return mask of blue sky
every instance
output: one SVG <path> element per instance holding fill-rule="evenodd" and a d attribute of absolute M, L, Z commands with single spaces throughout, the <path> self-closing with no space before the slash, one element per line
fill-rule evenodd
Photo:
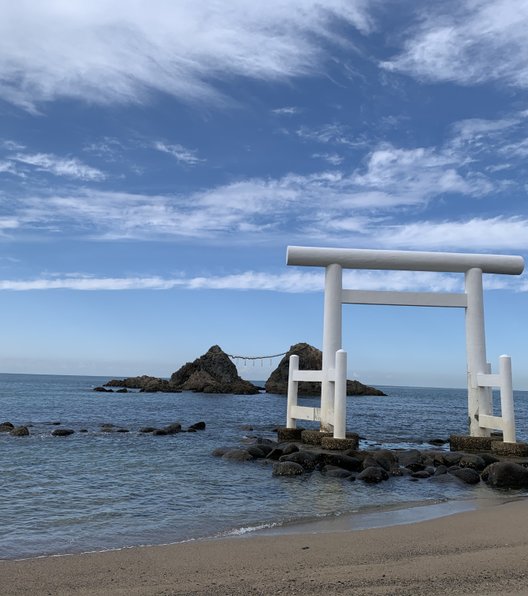
<path fill-rule="evenodd" d="M 418 2 L 391 0 L 291 0 L 280 2 L 134 0 L 109 2 L 0 0 L 0 301 L 2 316 L 0 372 L 124 375 L 144 373 L 166 376 L 216 343 L 232 354 L 259 355 L 279 353 L 300 340 L 322 346 L 322 270 L 285 266 L 287 244 L 367 248 L 528 254 L 527 166 L 528 135 L 528 0 Z M 463 386 L 466 378 L 463 311 L 349 306 L 344 308 L 344 339 L 352 376 L 373 384 Z M 495 368 L 499 354 L 511 353 L 516 387 L 528 389 L 528 277 L 486 276 L 487 356 Z M 454 291 L 462 289 L 461 275 L 350 271 L 344 277 L 349 288 Z M 270 366 L 240 366 L 245 378 L 267 378 Z"/>

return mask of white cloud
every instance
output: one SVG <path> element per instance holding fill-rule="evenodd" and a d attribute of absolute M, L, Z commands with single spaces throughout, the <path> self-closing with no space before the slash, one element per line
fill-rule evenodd
<path fill-rule="evenodd" d="M 189 165 L 195 165 L 206 160 L 197 157 L 196 150 L 188 149 L 181 145 L 177 144 L 168 144 L 161 141 L 156 141 L 153 146 L 157 150 L 170 155 L 175 158 L 177 162 Z"/>
<path fill-rule="evenodd" d="M 284 115 L 288 116 L 297 114 L 301 112 L 301 109 L 297 107 L 293 106 L 287 106 L 281 108 L 271 109 L 272 113 L 279 115 Z"/>
<path fill-rule="evenodd" d="M 170 290 L 174 289 L 191 290 L 268 291 L 286 293 L 302 293 L 321 292 L 324 287 L 324 272 L 320 269 L 309 271 L 293 268 L 283 273 L 275 273 L 251 271 L 221 276 L 212 276 L 165 278 L 157 276 L 124 278 L 84 276 L 79 274 L 36 278 L 29 280 L 0 280 L 0 290 L 9 291 L 37 291 L 61 289 L 82 291 Z M 348 289 L 407 291 L 453 292 L 463 291 L 463 276 L 459 274 L 449 274 L 426 272 L 349 270 L 344 272 L 343 285 Z M 528 285 L 525 278 L 506 279 L 495 276 L 485 276 L 486 289 L 502 289 L 518 291 L 528 291 Z"/>
<path fill-rule="evenodd" d="M 365 146 L 366 143 L 364 139 L 354 138 L 349 127 L 340 123 L 333 123 L 317 127 L 302 126 L 295 131 L 296 135 L 303 139 L 313 141 L 324 144 L 342 145 L 354 147 Z"/>
<path fill-rule="evenodd" d="M 316 159 L 322 159 L 332 165 L 337 166 L 341 164 L 344 160 L 343 157 L 335 153 L 315 153 L 311 156 Z"/>
<path fill-rule="evenodd" d="M 379 231 L 378 240 L 384 245 L 394 247 L 440 249 L 463 247 L 467 249 L 492 250 L 528 250 L 528 219 L 520 217 L 512 217 L 508 218 L 499 216 L 492 218 L 475 218 L 463 221 L 421 221 L 403 225 L 387 226 Z"/>
<path fill-rule="evenodd" d="M 322 41 L 346 43 L 335 32 L 335 18 L 347 23 L 367 34 L 372 28 L 368 0 L 269 0 L 265 3 L 231 0 L 227 3 L 213 0 L 158 0 L 154 3 L 144 0 L 108 2 L 104 0 L 80 2 L 18 0 L 3 3 L 0 24 L 0 98 L 36 112 L 38 103 L 66 97 L 96 103 L 142 103 L 151 91 L 162 91 L 186 101 L 222 101 L 222 95 L 216 86 L 217 80 L 244 77 L 268 81 L 278 81 L 321 71 L 326 57 Z"/>
<path fill-rule="evenodd" d="M 474 0 L 467 2 L 449 0 L 434 5 L 428 4 L 421 9 L 422 17 L 418 26 L 410 31 L 402 53 L 391 60 L 382 63 L 383 67 L 389 70 L 404 72 L 420 79 L 436 81 L 451 81 L 463 84 L 477 84 L 491 81 L 522 88 L 528 88 L 528 0 Z"/>
<path fill-rule="evenodd" d="M 99 170 L 84 164 L 76 158 L 63 158 L 50 154 L 43 153 L 29 154 L 19 153 L 9 158 L 23 164 L 35 167 L 38 171 L 45 171 L 57 176 L 61 176 L 87 181 L 99 181 L 105 179 L 105 174 Z"/>
<path fill-rule="evenodd" d="M 7 173 L 15 175 L 22 175 L 17 170 L 14 164 L 10 161 L 0 161 L 0 173 Z"/>

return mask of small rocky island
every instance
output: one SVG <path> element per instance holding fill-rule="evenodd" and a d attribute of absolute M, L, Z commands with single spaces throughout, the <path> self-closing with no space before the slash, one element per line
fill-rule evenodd
<path fill-rule="evenodd" d="M 229 357 L 218 345 L 214 345 L 204 354 L 192 362 L 188 362 L 170 376 L 169 380 L 143 375 L 143 376 L 112 380 L 105 384 L 105 387 L 123 387 L 135 389 L 139 389 L 144 392 L 177 392 L 186 391 L 225 394 L 239 394 L 243 395 L 259 393 L 259 387 L 241 378 L 238 374 L 236 367 Z"/>
<path fill-rule="evenodd" d="M 143 392 L 178 392 L 187 391 L 209 393 L 246 395 L 259 393 L 260 388 L 239 376 L 236 367 L 228 355 L 218 345 L 214 345 L 204 354 L 192 362 L 187 363 L 171 375 L 170 379 L 163 379 L 146 375 L 112 380 L 106 383 L 103 387 L 116 387 L 130 389 L 138 389 Z M 321 370 L 322 366 L 322 352 L 306 343 L 299 343 L 292 346 L 269 377 L 265 387 L 267 393 L 287 394 L 289 358 L 292 353 L 298 355 L 301 369 Z M 348 380 L 347 385 L 347 395 L 385 395 L 382 391 L 353 380 Z M 307 396 L 320 394 L 320 383 L 299 382 L 299 394 Z M 104 388 L 96 387 L 95 391 L 104 391 Z"/>
<path fill-rule="evenodd" d="M 265 384 L 266 393 L 287 394 L 289 367 L 289 360 L 291 355 L 299 355 L 299 366 L 300 370 L 322 370 L 322 352 L 318 349 L 306 343 L 298 343 L 293 345 L 279 363 L 278 367 L 274 370 Z M 383 392 L 375 388 L 363 384 L 356 380 L 347 380 L 347 395 L 364 395 L 385 396 Z M 313 396 L 320 395 L 321 389 L 321 384 L 316 382 L 311 382 L 303 381 L 298 383 L 298 394 L 302 396 Z"/>

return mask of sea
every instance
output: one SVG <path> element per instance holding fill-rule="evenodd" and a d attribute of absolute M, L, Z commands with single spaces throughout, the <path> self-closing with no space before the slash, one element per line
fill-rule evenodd
<path fill-rule="evenodd" d="M 286 397 L 265 393 L 249 396 L 187 393 L 99 393 L 92 390 L 109 379 L 100 377 L 0 374 L 0 420 L 29 426 L 29 437 L 14 437 L 0 432 L 0 559 L 14 559 L 85 552 L 231 536 L 249 535 L 262 529 L 304 527 L 307 523 L 339 520 L 341 516 L 376 511 L 386 516 L 411 506 L 497 498 L 497 493 L 483 484 L 471 486 L 428 480 L 410 482 L 408 478 L 393 478 L 376 486 L 324 477 L 318 472 L 297 477 L 272 477 L 270 463 L 259 460 L 240 463 L 211 456 L 215 447 L 247 445 L 258 437 L 275 439 L 274 428 L 285 425 Z M 430 449 L 429 440 L 466 433 L 467 401 L 465 389 L 451 389 L 379 386 L 388 396 L 354 396 L 347 399 L 347 429 L 361 435 L 361 448 Z M 162 436 L 139 433 L 141 426 L 161 427 L 177 421 L 185 428 L 201 420 L 207 424 L 203 431 Z M 528 392 L 514 392 L 518 440 L 528 440 Z M 51 431 L 61 427 L 75 430 L 70 437 L 53 437 Z M 130 432 L 103 432 L 100 426 L 109 423 Z M 317 398 L 303 398 L 304 405 L 318 405 Z"/>

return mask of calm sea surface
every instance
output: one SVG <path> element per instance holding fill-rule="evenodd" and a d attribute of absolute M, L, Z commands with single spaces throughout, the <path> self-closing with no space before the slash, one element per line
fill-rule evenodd
<path fill-rule="evenodd" d="M 467 487 L 431 481 L 410 482 L 402 477 L 374 486 L 322 477 L 318 472 L 296 478 L 272 478 L 270 465 L 262 462 L 235 463 L 210 456 L 213 449 L 220 446 L 237 446 L 255 436 L 274 438 L 273 427 L 284 424 L 286 399 L 282 396 L 262 394 L 255 396 L 183 394 L 97 393 L 92 389 L 108 379 L 93 377 L 0 374 L 0 421 L 9 420 L 16 425 L 31 424 L 29 437 L 19 438 L 0 432 L 0 558 L 13 558 L 173 542 L 202 537 L 244 533 L 250 529 L 418 501 L 492 497 L 492 491 L 485 486 Z M 429 438 L 445 438 L 452 433 L 464 433 L 467 414 L 465 390 L 398 387 L 383 387 L 388 397 L 352 397 L 348 399 L 348 428 L 365 437 L 361 444 L 393 448 L 422 447 Z M 142 426 L 162 426 L 179 420 L 184 428 L 203 419 L 208 426 L 203 432 L 156 436 L 137 433 Z M 515 392 L 518 440 L 528 440 L 528 392 Z M 60 421 L 63 427 L 89 430 L 64 438 L 51 437 L 52 423 Z M 127 433 L 101 433 L 100 424 L 109 423 L 131 430 Z M 316 405 L 316 399 L 303 399 L 305 405 Z"/>

